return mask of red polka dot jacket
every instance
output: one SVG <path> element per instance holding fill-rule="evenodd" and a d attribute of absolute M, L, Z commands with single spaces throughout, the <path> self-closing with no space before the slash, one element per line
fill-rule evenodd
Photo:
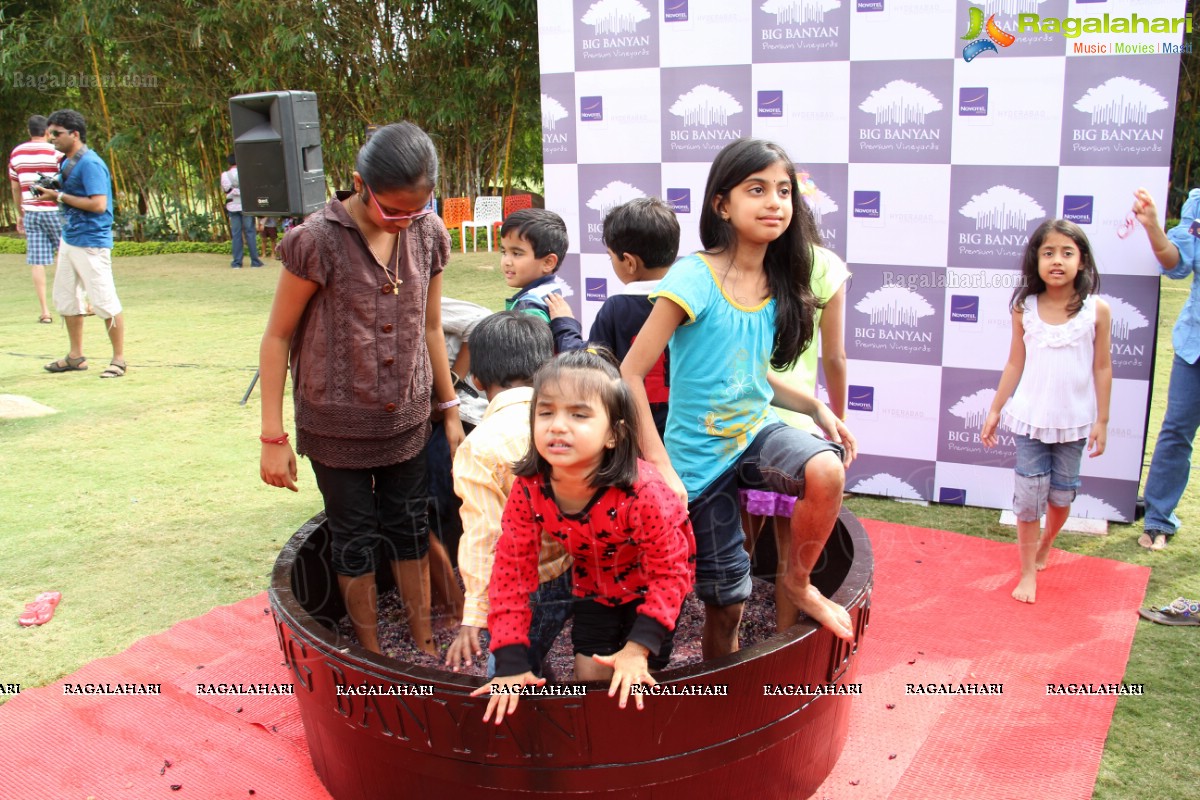
<path fill-rule="evenodd" d="M 612 486 L 601 490 L 579 514 L 565 514 L 559 508 L 546 478 L 516 478 L 503 513 L 502 529 L 489 586 L 490 609 L 488 623 L 497 676 L 517 675 L 529 670 L 528 635 L 532 615 L 528 596 L 537 589 L 541 530 L 560 540 L 573 558 L 573 594 L 612 607 L 643 599 L 629 638 L 657 653 L 667 633 L 673 629 L 684 599 L 694 580 L 695 541 L 687 510 L 650 463 L 639 460 L 639 480 L 628 490 Z"/>

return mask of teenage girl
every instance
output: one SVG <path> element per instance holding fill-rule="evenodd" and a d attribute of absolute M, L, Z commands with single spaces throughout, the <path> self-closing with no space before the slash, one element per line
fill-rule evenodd
<path fill-rule="evenodd" d="M 425 448 L 430 434 L 430 398 L 445 415 L 444 423 L 451 454 L 464 437 L 445 347 L 440 308 L 442 272 L 449 255 L 449 236 L 442 222 L 426 208 L 437 179 L 438 161 L 431 139 L 412 123 L 397 123 L 380 128 L 359 151 L 353 175 L 354 192 L 342 192 L 283 239 L 279 247 L 283 266 L 260 351 L 262 406 L 260 472 L 263 482 L 296 491 L 297 453 L 309 457 L 322 496 L 332 543 L 332 561 L 344 603 L 361 646 L 379 653 L 375 571 L 379 550 L 386 552 L 415 644 L 426 652 L 436 652 L 432 640 Z M 297 437 L 294 453 L 284 428 L 282 402 L 290 362 Z"/>
<path fill-rule="evenodd" d="M 800 498 L 792 512 L 784 573 L 777 578 L 795 606 L 840 638 L 854 639 L 849 613 L 826 598 L 808 580 L 840 511 L 846 468 L 856 452 L 854 438 L 829 409 L 804 390 L 785 386 L 770 371 L 790 367 L 812 340 L 817 300 L 810 289 L 812 250 L 793 209 L 799 195 L 794 163 L 778 145 L 750 138 L 729 144 L 710 168 L 700 220 L 700 234 L 705 250 L 677 261 L 652 295 L 656 305 L 621 367 L 639 404 L 642 451 L 681 498 L 687 498 L 697 544 L 697 595 L 706 605 L 703 651 L 707 659 L 735 651 L 742 608 L 751 591 L 750 565 L 739 517 L 739 488 L 763 489 Z M 669 342 L 672 362 L 672 397 L 664 445 L 650 421 L 644 378 Z M 783 424 L 771 408 L 772 404 L 811 416 L 831 441 Z"/>
<path fill-rule="evenodd" d="M 633 684 L 655 685 L 648 669 L 664 669 L 670 657 L 674 627 L 684 599 L 692 584 L 695 545 L 686 509 L 650 464 L 637 458 L 637 409 L 613 362 L 588 349 L 563 353 L 534 375 L 530 449 L 514 467 L 516 478 L 506 504 L 489 587 L 491 644 L 497 677 L 471 694 L 492 694 L 483 721 L 495 716 L 496 725 L 516 709 L 520 686 L 543 684 L 529 665 L 530 594 L 538 588 L 538 567 L 543 533 L 559 540 L 573 558 L 575 679 L 610 681 L 609 697 L 619 693 L 619 705 L 624 709 Z M 634 694 L 637 709 L 644 707 L 641 694 Z"/>
<path fill-rule="evenodd" d="M 1016 436 L 1014 511 L 1017 521 L 1021 575 L 1012 597 L 1026 603 L 1036 602 L 1036 573 L 1045 568 L 1053 542 L 1066 519 L 1080 483 L 1079 472 L 1084 446 L 1094 458 L 1105 450 L 1112 379 L 1109 306 L 1093 294 L 1099 287 L 1099 277 L 1089 242 L 1079 226 L 1064 220 L 1047 220 L 1030 237 L 1022 262 L 1023 280 L 1012 297 L 1012 337 L 1009 357 L 980 437 L 986 446 L 994 447 L 1000 422 Z M 1045 528 L 1039 537 L 1039 519 L 1045 514 Z"/>

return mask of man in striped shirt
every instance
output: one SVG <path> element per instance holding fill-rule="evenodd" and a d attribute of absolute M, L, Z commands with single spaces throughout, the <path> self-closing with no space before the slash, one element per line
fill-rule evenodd
<path fill-rule="evenodd" d="M 46 139 L 47 117 L 35 114 L 28 120 L 29 141 L 19 145 L 13 150 L 9 160 L 8 171 L 14 203 L 19 209 L 17 232 L 26 236 L 27 262 L 30 266 L 34 285 L 40 305 L 40 322 L 47 324 L 52 323 L 46 297 L 46 268 L 55 260 L 61 235 L 61 217 L 56 203 L 52 200 L 38 198 L 28 188 L 41 176 L 57 176 L 63 156 Z"/>

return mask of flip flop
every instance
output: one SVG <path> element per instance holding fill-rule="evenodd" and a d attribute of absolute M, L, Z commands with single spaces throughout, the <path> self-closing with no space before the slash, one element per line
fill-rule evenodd
<path fill-rule="evenodd" d="M 1138 609 L 1139 616 L 1156 623 L 1171 626 L 1200 626 L 1200 602 L 1180 597 L 1164 608 L 1153 607 Z"/>
<path fill-rule="evenodd" d="M 49 315 L 43 315 L 39 317 L 39 323 L 44 324 L 53 324 L 53 318 Z"/>
<path fill-rule="evenodd" d="M 40 593 L 32 603 L 27 604 L 19 619 L 19 624 L 24 627 L 46 624 L 53 616 L 57 606 L 61 600 L 61 593 L 56 591 Z"/>

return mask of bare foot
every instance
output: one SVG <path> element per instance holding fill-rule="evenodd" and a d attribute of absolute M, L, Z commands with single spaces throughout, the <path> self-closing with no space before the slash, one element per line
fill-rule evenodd
<path fill-rule="evenodd" d="M 798 609 L 842 639 L 853 641 L 854 635 L 851 617 L 845 608 L 822 595 L 818 589 L 810 583 L 806 582 L 801 586 L 792 585 L 785 576 L 783 580 L 786 593 Z"/>
<path fill-rule="evenodd" d="M 1036 598 L 1036 574 L 1033 575 L 1023 576 L 1012 593 L 1012 597 L 1018 601 L 1033 604 Z"/>
<path fill-rule="evenodd" d="M 1048 557 L 1052 548 L 1048 546 L 1043 549 L 1043 547 L 1039 545 L 1035 558 L 1036 571 L 1041 571 L 1045 569 L 1047 565 Z"/>

